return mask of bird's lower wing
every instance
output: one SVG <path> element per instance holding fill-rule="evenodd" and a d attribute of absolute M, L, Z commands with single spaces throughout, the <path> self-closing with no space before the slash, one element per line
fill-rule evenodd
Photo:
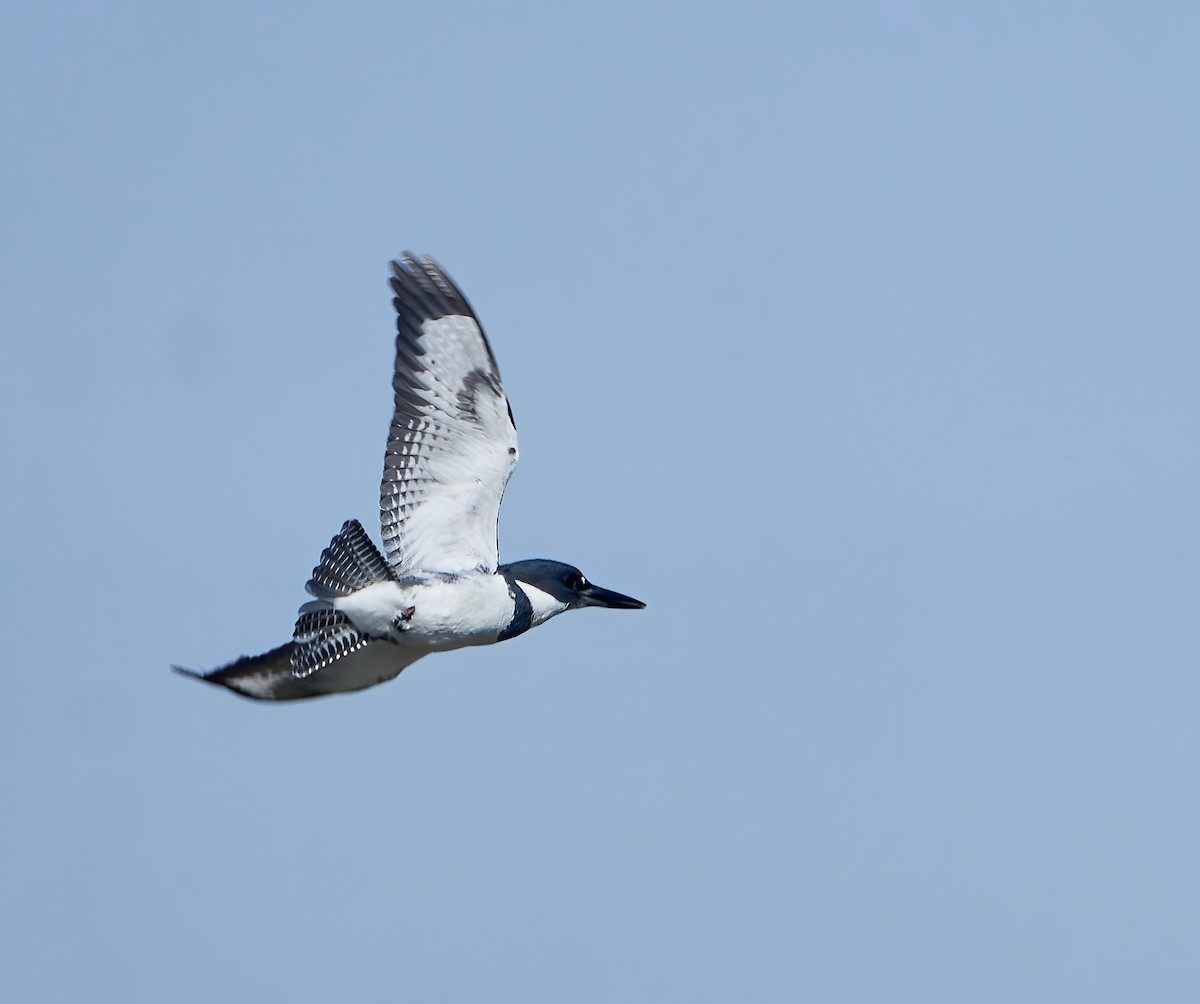
<path fill-rule="evenodd" d="M 420 657 L 420 653 L 412 653 L 388 641 L 370 641 L 360 648 L 339 658 L 336 663 L 308 676 L 298 677 L 293 673 L 292 656 L 296 643 L 289 642 L 260 655 L 243 657 L 228 665 L 206 673 L 175 666 L 177 672 L 229 689 L 248 698 L 267 701 L 288 701 L 359 690 L 391 680 Z"/>

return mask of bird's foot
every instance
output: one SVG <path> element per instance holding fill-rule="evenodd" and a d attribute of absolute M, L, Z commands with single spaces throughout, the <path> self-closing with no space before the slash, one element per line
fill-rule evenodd
<path fill-rule="evenodd" d="M 408 606 L 396 615 L 393 620 L 393 627 L 396 631 L 401 632 L 408 630 L 411 621 L 415 613 L 415 606 Z"/>

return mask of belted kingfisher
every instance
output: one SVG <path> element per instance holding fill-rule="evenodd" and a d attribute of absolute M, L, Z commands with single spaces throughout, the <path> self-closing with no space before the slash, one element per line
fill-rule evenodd
<path fill-rule="evenodd" d="M 393 384 L 395 408 L 388 439 L 380 495 L 380 514 L 385 553 L 380 552 L 357 520 L 348 520 L 323 553 L 305 589 L 315 598 L 301 606 L 291 641 L 264 654 L 245 657 L 205 674 L 176 666 L 175 670 L 258 700 L 292 700 L 363 689 L 392 679 L 427 653 L 509 640 L 565 611 L 587 606 L 640 610 L 645 603 L 592 583 L 575 566 L 541 558 L 499 565 L 497 524 L 503 493 L 518 460 L 516 429 L 494 356 L 482 328 L 461 290 L 432 258 L 406 252 L 391 264 L 397 332 Z"/>

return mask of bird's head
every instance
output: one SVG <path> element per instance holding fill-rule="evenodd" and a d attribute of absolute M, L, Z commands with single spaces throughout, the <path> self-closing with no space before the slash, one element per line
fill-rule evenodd
<path fill-rule="evenodd" d="M 536 625 L 566 610 L 595 606 L 619 609 L 643 609 L 646 604 L 629 596 L 596 585 L 589 581 L 577 567 L 561 562 L 548 559 L 529 559 L 502 566 L 500 571 L 511 576 L 521 584 L 533 607 L 533 620 Z"/>

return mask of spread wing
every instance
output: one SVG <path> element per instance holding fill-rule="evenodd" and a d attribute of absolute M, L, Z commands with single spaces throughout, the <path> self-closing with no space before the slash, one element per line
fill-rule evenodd
<path fill-rule="evenodd" d="M 503 493 L 518 459 L 516 430 L 494 357 L 482 329 L 461 291 L 433 259 L 406 253 L 392 263 L 394 301 L 398 317 L 394 379 L 395 410 L 389 435 L 380 495 L 382 534 L 387 560 L 399 575 L 428 571 L 451 572 L 494 571 L 498 563 L 497 521 Z"/>

